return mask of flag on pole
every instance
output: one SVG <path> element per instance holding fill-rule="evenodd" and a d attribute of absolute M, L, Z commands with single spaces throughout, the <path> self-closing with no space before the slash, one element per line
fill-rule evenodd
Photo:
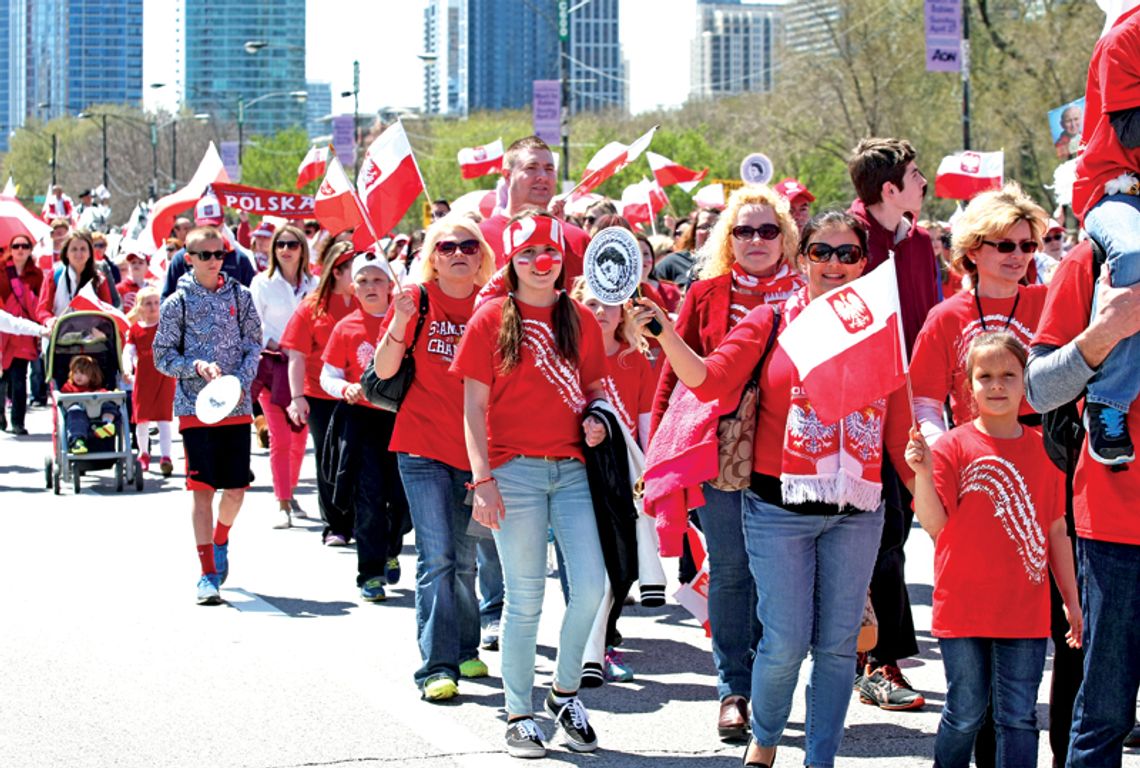
<path fill-rule="evenodd" d="M 893 257 L 869 273 L 813 300 L 791 321 L 777 341 L 796 368 L 812 406 L 824 422 L 832 423 L 892 392 L 904 383 L 907 370 L 895 266 Z"/>
<path fill-rule="evenodd" d="M 338 158 L 334 155 L 329 161 L 325 177 L 316 194 L 314 204 L 315 216 L 323 228 L 333 236 L 348 229 L 364 228 L 365 217 L 354 189 Z"/>
<path fill-rule="evenodd" d="M 298 168 L 298 175 L 296 183 L 296 189 L 300 189 L 313 181 L 320 179 L 325 175 L 330 154 L 330 147 L 326 146 L 322 147 L 314 146 L 309 149 Z"/>
<path fill-rule="evenodd" d="M 623 191 L 621 199 L 621 208 L 622 216 L 632 225 L 651 222 L 656 216 L 667 204 L 668 200 L 664 191 L 656 182 L 643 178 L 641 182 L 626 187 Z"/>
<path fill-rule="evenodd" d="M 487 145 L 460 149 L 458 153 L 458 161 L 461 168 L 462 179 L 471 179 L 501 173 L 504 151 L 501 138 Z"/>
<path fill-rule="evenodd" d="M 378 238 L 387 234 L 406 213 L 425 186 L 401 122 L 397 121 L 383 132 L 366 150 L 356 181 L 357 189 L 373 234 Z"/>
<path fill-rule="evenodd" d="M 586 172 L 570 197 L 577 197 L 592 191 L 635 160 L 647 149 L 658 126 L 655 126 L 628 146 L 618 142 L 611 142 L 600 149 L 587 164 Z"/>
<path fill-rule="evenodd" d="M 0 195 L 7 197 L 17 197 L 17 188 L 11 175 L 10 174 Z"/>
<path fill-rule="evenodd" d="M 93 281 L 88 281 L 86 285 L 75 295 L 69 305 L 70 309 L 77 311 L 92 311 L 104 313 L 110 315 L 119 329 L 121 335 L 125 336 L 129 328 L 130 324 L 125 314 L 111 304 L 103 301 L 95 293 Z"/>
<path fill-rule="evenodd" d="M 978 152 L 966 151 L 961 153 L 945 157 L 938 167 L 935 184 L 935 196 L 946 199 L 969 200 L 983 191 L 1000 189 L 1003 183 L 1004 171 L 1004 152 Z"/>
<path fill-rule="evenodd" d="M 705 186 L 694 195 L 693 199 L 699 208 L 720 211 L 726 206 L 726 197 L 723 184 L 719 183 L 713 183 Z"/>
<path fill-rule="evenodd" d="M 686 192 L 691 193 L 694 187 L 708 175 L 708 169 L 697 171 L 685 167 L 661 155 L 651 152 L 646 152 L 646 156 L 657 183 L 661 187 L 677 184 Z"/>
<path fill-rule="evenodd" d="M 210 185 L 219 182 L 226 183 L 230 180 L 216 147 L 211 140 L 198 167 L 190 181 L 182 188 L 156 201 L 151 211 L 148 228 L 153 247 L 157 248 L 164 243 L 170 232 L 177 215 L 194 205 L 205 193 Z"/>

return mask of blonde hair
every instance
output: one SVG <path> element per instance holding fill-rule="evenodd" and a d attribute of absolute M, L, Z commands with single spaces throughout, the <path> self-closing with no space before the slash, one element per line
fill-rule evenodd
<path fill-rule="evenodd" d="M 188 251 L 199 243 L 206 240 L 215 240 L 224 241 L 219 230 L 212 226 L 202 226 L 191 229 L 187 234 L 185 238 L 184 247 Z"/>
<path fill-rule="evenodd" d="M 770 208 L 775 215 L 782 237 L 782 252 L 780 264 L 792 265 L 800 243 L 797 225 L 791 215 L 789 202 L 767 185 L 745 185 L 732 193 L 701 251 L 700 259 L 702 264 L 699 274 L 700 279 L 714 278 L 729 273 L 735 260 L 731 231 L 736 225 L 742 207 L 753 205 Z"/>
<path fill-rule="evenodd" d="M 649 345 L 644 329 L 632 321 L 632 314 L 627 306 L 621 306 L 621 318 L 614 332 L 615 339 L 626 342 L 628 348 L 619 353 L 619 363 L 630 353 L 639 352 L 644 355 L 648 355 Z M 584 277 L 579 275 L 574 281 L 570 293 L 571 298 L 584 304 L 590 298 L 595 298 L 590 290 Z"/>
<path fill-rule="evenodd" d="M 981 248 L 984 240 L 999 236 L 1008 231 L 1022 221 L 1029 223 L 1032 238 L 1041 246 L 1041 239 L 1048 227 L 1048 217 L 1045 211 L 1025 193 L 1016 182 L 1009 182 L 1001 189 L 981 193 L 971 200 L 964 211 L 953 223 L 951 244 L 952 266 L 960 272 L 967 273 L 976 283 L 977 269 L 971 254 Z"/>
<path fill-rule="evenodd" d="M 150 285 L 146 285 L 136 293 L 134 305 L 127 315 L 128 321 L 133 324 L 141 314 L 141 307 L 144 299 L 153 296 L 161 299 L 161 294 L 157 287 Z"/>
<path fill-rule="evenodd" d="M 489 281 L 495 270 L 495 260 L 494 253 L 484 238 L 477 222 L 462 214 L 449 213 L 431 224 L 426 232 L 420 252 L 420 260 L 418 282 L 426 284 L 435 280 L 437 276 L 437 271 L 431 257 L 435 250 L 436 244 L 445 236 L 460 230 L 471 239 L 479 241 L 481 260 L 475 275 L 474 281 L 477 286 L 483 286 Z"/>

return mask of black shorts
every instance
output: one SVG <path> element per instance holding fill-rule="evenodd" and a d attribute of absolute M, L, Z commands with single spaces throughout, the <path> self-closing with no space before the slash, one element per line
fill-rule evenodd
<path fill-rule="evenodd" d="M 217 426 L 204 426 L 181 429 L 181 433 L 186 461 L 187 489 L 192 490 L 213 490 L 247 488 L 251 480 L 250 470 L 251 432 L 249 422 Z"/>

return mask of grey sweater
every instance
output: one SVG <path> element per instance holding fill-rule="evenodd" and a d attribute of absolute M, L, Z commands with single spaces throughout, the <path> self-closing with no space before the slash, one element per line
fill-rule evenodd
<path fill-rule="evenodd" d="M 1035 343 L 1031 348 L 1026 373 L 1026 397 L 1032 407 L 1041 414 L 1053 410 L 1079 397 L 1096 370 L 1089 367 L 1073 340 L 1061 347 Z"/>

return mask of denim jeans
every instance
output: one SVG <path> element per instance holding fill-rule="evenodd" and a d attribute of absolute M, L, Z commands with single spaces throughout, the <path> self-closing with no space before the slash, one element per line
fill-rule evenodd
<path fill-rule="evenodd" d="M 976 735 L 986 714 L 992 691 L 993 713 L 997 741 L 996 764 L 999 768 L 1033 768 L 1037 767 L 1038 741 L 1036 714 L 1036 699 L 1043 673 L 1047 639 L 941 638 L 939 642 L 947 681 L 947 695 L 935 741 L 935 767 L 940 768 L 969 768 Z"/>
<path fill-rule="evenodd" d="M 717 688 L 720 701 L 733 694 L 751 699 L 753 659 L 762 630 L 756 611 L 756 588 L 750 573 L 742 526 L 742 491 L 730 492 L 722 491 L 705 484 L 703 488 L 706 504 L 696 512 L 706 543 L 709 566 L 708 611 L 714 661 L 717 671 Z"/>
<path fill-rule="evenodd" d="M 800 668 L 810 649 L 813 661 L 807 692 L 805 764 L 818 768 L 832 768 L 842 738 L 844 723 L 855 675 L 857 638 L 883 526 L 883 509 L 853 514 L 803 515 L 763 502 L 752 491 L 744 491 L 743 535 L 758 596 L 757 613 L 764 628 L 752 670 L 752 731 L 757 744 L 767 747 L 778 745 L 788 720 Z"/>
<path fill-rule="evenodd" d="M 1136 699 L 1140 680 L 1140 607 L 1140 546 L 1078 538 L 1077 543 L 1082 607 L 1084 615 L 1084 678 L 1075 703 L 1068 756 L 1068 768 L 1115 768 L 1121 766 L 1123 742 L 1134 724 Z"/>
<path fill-rule="evenodd" d="M 503 576 L 497 548 L 493 537 L 477 538 L 476 550 L 477 572 L 480 600 L 479 605 L 480 623 L 483 628 L 501 620 L 503 609 L 504 593 Z"/>
<path fill-rule="evenodd" d="M 1105 196 L 1085 216 L 1085 227 L 1090 237 L 1104 248 L 1107 259 L 1106 265 L 1112 287 L 1127 287 L 1140 283 L 1140 196 L 1123 194 Z M 1126 413 L 1130 405 L 1140 394 L 1140 333 L 1119 342 L 1109 354 L 1088 383 L 1086 400 L 1110 406 Z M 1093 315 L 1096 311 L 1096 296 L 1094 291 Z"/>
<path fill-rule="evenodd" d="M 17 358 L 12 360 L 10 366 L 3 373 L 3 381 L 6 386 L 6 396 L 11 399 L 10 422 L 13 427 L 24 427 L 27 402 L 27 378 L 29 361 Z M 0 397 L 0 409 L 4 408 L 3 397 Z"/>
<path fill-rule="evenodd" d="M 84 405 L 78 403 L 67 407 L 65 418 L 68 444 L 77 438 L 89 442 L 94 438 L 91 418 L 88 414 Z M 105 402 L 100 405 L 100 422 L 108 421 L 118 426 L 118 418 L 120 413 L 118 404 L 113 402 Z M 106 416 L 112 416 L 110 420 L 106 420 Z M 107 450 L 114 450 L 112 447 Z"/>
<path fill-rule="evenodd" d="M 398 464 L 414 527 L 417 553 L 415 602 L 417 626 L 417 640 L 423 664 L 414 674 L 415 683 L 420 687 L 431 677 L 442 675 L 459 681 L 459 663 L 478 656 L 479 630 L 478 605 L 475 592 L 475 540 L 467 534 L 472 509 L 464 503 L 466 492 L 464 484 L 471 479 L 471 473 L 429 458 L 398 453 Z"/>
<path fill-rule="evenodd" d="M 570 460 L 551 461 L 518 456 L 493 471 L 505 508 L 505 516 L 494 534 L 502 566 L 505 588 L 505 602 L 500 642 L 507 715 L 532 715 L 532 691 L 534 679 L 537 633 L 545 591 L 547 555 L 547 528 L 551 528 L 565 555 L 570 597 L 563 616 L 553 685 L 563 692 L 576 692 L 579 686 L 584 649 L 604 591 L 605 570 L 585 467 L 581 462 Z"/>

